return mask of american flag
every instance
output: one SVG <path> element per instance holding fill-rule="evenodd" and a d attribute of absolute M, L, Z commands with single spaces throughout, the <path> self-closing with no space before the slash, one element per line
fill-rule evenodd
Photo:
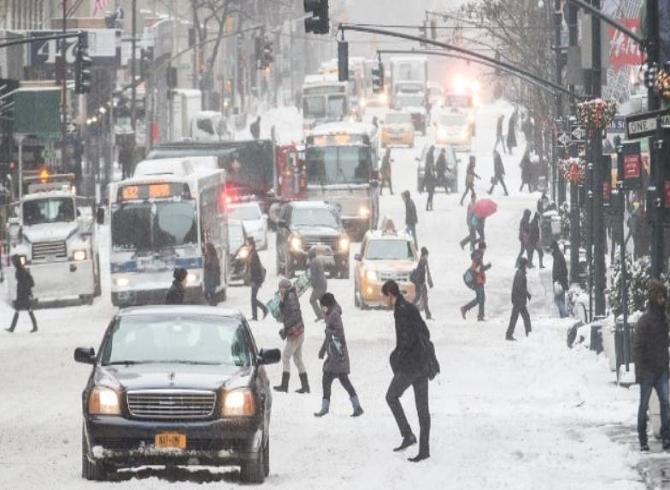
<path fill-rule="evenodd" d="M 92 0 L 94 1 L 93 10 L 93 16 L 95 16 L 98 12 L 102 12 L 107 6 L 109 2 L 109 0 Z"/>

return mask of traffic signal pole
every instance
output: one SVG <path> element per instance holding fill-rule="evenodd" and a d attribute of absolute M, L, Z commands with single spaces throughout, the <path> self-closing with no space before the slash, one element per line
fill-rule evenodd
<path fill-rule="evenodd" d="M 62 140 L 61 147 L 61 165 L 64 166 L 66 155 L 67 120 L 68 119 L 67 74 L 67 62 L 66 58 L 67 48 L 67 44 L 64 38 L 61 42 L 61 50 L 60 54 L 61 58 L 61 74 L 62 78 L 61 95 L 61 113 L 61 136 Z M 62 0 L 62 33 L 65 37 L 67 33 L 67 0 Z M 18 182 L 21 187 L 23 182 Z M 62 171 L 69 169 L 62 168 Z"/>

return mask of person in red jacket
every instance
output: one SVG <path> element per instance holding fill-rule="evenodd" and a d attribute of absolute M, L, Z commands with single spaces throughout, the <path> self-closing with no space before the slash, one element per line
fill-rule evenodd
<path fill-rule="evenodd" d="M 476 250 L 471 255 L 472 262 L 471 269 L 474 274 L 474 288 L 476 295 L 473 300 L 461 308 L 461 314 L 464 320 L 468 311 L 478 305 L 478 321 L 485 321 L 485 295 L 486 271 L 491 268 L 491 263 L 484 264 L 483 259 L 486 248 L 486 242 L 480 241 Z"/>

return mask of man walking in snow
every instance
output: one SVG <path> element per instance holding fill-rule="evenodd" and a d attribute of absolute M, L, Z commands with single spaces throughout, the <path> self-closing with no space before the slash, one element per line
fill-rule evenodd
<path fill-rule="evenodd" d="M 405 415 L 400 399 L 409 386 L 413 387 L 420 428 L 419 447 L 419 453 L 408 461 L 418 462 L 430 457 L 429 444 L 429 438 L 431 422 L 428 397 L 428 385 L 429 379 L 426 369 L 428 361 L 425 356 L 422 346 L 424 342 L 429 342 L 430 334 L 417 308 L 405 300 L 399 289 L 398 283 L 390 279 L 382 287 L 382 293 L 389 307 L 394 309 L 394 313 L 396 336 L 396 347 L 390 357 L 390 363 L 394 375 L 386 395 L 386 400 L 393 414 L 403 439 L 399 447 L 394 448 L 395 452 L 403 450 L 417 442 Z"/>
<path fill-rule="evenodd" d="M 511 298 L 513 306 L 509 325 L 507 330 L 505 339 L 511 341 L 517 340 L 513 336 L 514 331 L 519 315 L 522 317 L 526 334 L 527 337 L 532 330 L 530 318 L 527 309 L 527 302 L 532 298 L 527 289 L 527 284 L 526 269 L 528 262 L 526 258 L 522 257 L 518 259 L 518 267 L 514 279 Z"/>
<path fill-rule="evenodd" d="M 504 115 L 500 114 L 497 120 L 496 127 L 496 142 L 494 146 L 494 151 L 496 151 L 499 144 L 502 144 L 503 152 L 507 152 L 505 141 L 505 139 L 503 135 L 503 131 Z"/>
<path fill-rule="evenodd" d="M 637 426 L 641 451 L 648 451 L 647 430 L 647 410 L 652 389 L 656 390 L 660 404 L 661 412 L 661 434 L 663 442 L 663 449 L 670 449 L 670 428 L 668 420 L 669 412 L 668 389 L 668 369 L 670 360 L 668 354 L 669 335 L 667 318 L 665 311 L 667 296 L 667 291 L 662 282 L 653 279 L 649 282 L 648 297 L 648 309 L 639 319 L 636 326 L 633 352 L 636 380 L 640 385 L 640 397 Z"/>
<path fill-rule="evenodd" d="M 495 149 L 493 153 L 494 167 L 494 175 L 491 181 L 491 187 L 487 193 L 491 195 L 494 189 L 497 184 L 501 185 L 505 193 L 505 197 L 509 195 L 504 180 L 505 171 L 503 162 L 500 153 Z"/>
<path fill-rule="evenodd" d="M 405 206 L 405 222 L 407 230 L 413 238 L 414 244 L 418 249 L 418 241 L 416 231 L 416 226 L 418 222 L 417 210 L 414 202 L 411 198 L 408 189 L 402 192 L 402 196 Z"/>
<path fill-rule="evenodd" d="M 315 321 L 319 321 L 323 319 L 324 316 L 319 303 L 320 298 L 327 292 L 327 279 L 325 273 L 323 264 L 319 257 L 317 256 L 316 249 L 312 248 L 308 251 L 309 267 L 309 277 L 312 289 L 312 292 L 310 298 L 310 303 L 316 316 Z"/>

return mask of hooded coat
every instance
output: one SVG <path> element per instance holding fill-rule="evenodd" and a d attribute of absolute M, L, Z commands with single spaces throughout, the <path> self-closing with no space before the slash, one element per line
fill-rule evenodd
<path fill-rule="evenodd" d="M 565 258 L 562 253 L 557 247 L 552 250 L 553 261 L 552 274 L 552 282 L 554 283 L 558 282 L 560 284 L 564 291 L 568 291 L 569 287 L 568 280 L 568 273 L 567 266 Z"/>
<path fill-rule="evenodd" d="M 185 291 L 183 286 L 180 281 L 174 280 L 166 295 L 166 305 L 180 305 L 184 303 Z"/>
<path fill-rule="evenodd" d="M 650 305 L 646 313 L 641 316 L 637 323 L 635 331 L 633 351 L 635 366 L 635 371 L 638 381 L 643 377 L 647 375 L 658 375 L 668 371 L 669 359 L 668 351 L 669 337 L 667 318 L 663 307 L 656 305 Z"/>
<path fill-rule="evenodd" d="M 421 373 L 424 369 L 428 361 L 424 356 L 421 346 L 419 336 L 423 334 L 426 338 L 430 338 L 430 333 L 417 308 L 401 296 L 397 298 L 395 305 L 394 313 L 396 336 L 396 347 L 390 355 L 390 364 L 394 374 L 399 374 L 416 375 Z"/>
<path fill-rule="evenodd" d="M 295 288 L 291 287 L 286 293 L 279 306 L 280 310 L 280 317 L 283 324 L 286 335 L 291 336 L 298 336 L 303 333 L 304 327 L 299 300 Z"/>
<path fill-rule="evenodd" d="M 528 299 L 527 280 L 526 274 L 526 270 L 523 266 L 517 269 L 517 270 L 514 278 L 511 299 L 513 305 L 519 307 L 525 307 L 527 303 Z"/>
<path fill-rule="evenodd" d="M 342 312 L 341 308 L 338 304 L 334 304 L 328 311 L 325 316 L 325 322 L 326 326 L 325 333 L 325 338 L 319 353 L 320 357 L 326 355 L 322 371 L 335 374 L 350 374 L 350 364 L 348 350 L 341 316 Z"/>
<path fill-rule="evenodd" d="M 16 268 L 16 273 L 15 273 L 17 292 L 15 303 L 15 308 L 18 310 L 26 310 L 31 307 L 32 289 L 34 286 L 34 281 L 29 270 L 24 267 Z"/>

